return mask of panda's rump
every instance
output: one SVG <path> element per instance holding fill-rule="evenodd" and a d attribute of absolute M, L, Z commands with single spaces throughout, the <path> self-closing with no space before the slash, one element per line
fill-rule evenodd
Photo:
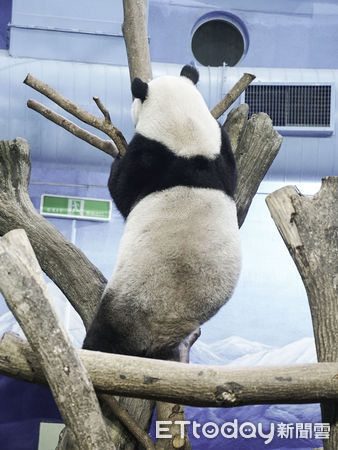
<path fill-rule="evenodd" d="M 148 314 L 151 320 L 159 324 L 168 321 L 174 323 L 179 320 L 201 323 L 210 318 L 230 297 L 237 280 L 240 267 L 238 230 L 235 204 L 232 199 L 219 190 L 185 187 L 179 186 L 149 195 L 140 201 L 129 214 L 121 242 L 115 271 L 108 287 L 113 290 L 128 308 L 139 309 Z"/>

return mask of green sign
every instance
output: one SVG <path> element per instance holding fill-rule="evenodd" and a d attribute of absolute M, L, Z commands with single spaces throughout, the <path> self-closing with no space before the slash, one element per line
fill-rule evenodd
<path fill-rule="evenodd" d="M 112 205 L 110 200 L 106 200 L 86 198 L 62 196 L 58 196 L 47 194 L 41 195 L 40 214 L 47 216 L 77 219 L 81 219 L 103 221 L 109 221 L 111 217 L 111 213 Z"/>

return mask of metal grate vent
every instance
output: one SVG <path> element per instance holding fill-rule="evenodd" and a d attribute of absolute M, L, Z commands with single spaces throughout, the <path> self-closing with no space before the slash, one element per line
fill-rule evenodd
<path fill-rule="evenodd" d="M 255 114 L 259 112 L 264 112 L 268 114 L 272 120 L 274 126 L 283 127 L 330 127 L 331 109 L 331 85 L 257 85 L 249 85 L 245 92 L 245 101 L 249 106 L 249 115 Z"/>

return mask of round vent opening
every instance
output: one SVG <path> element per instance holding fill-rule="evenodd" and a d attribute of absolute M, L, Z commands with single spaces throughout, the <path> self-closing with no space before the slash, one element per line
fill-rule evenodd
<path fill-rule="evenodd" d="M 208 66 L 212 66 L 216 67 L 224 64 L 230 66 L 235 66 L 241 59 L 245 52 L 245 40 L 240 30 L 232 23 L 226 20 L 218 19 L 213 19 L 202 23 L 194 32 L 192 38 L 192 51 L 194 56 L 201 65 Z"/>

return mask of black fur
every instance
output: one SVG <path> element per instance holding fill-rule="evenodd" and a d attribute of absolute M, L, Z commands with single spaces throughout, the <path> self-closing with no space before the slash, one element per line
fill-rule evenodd
<path fill-rule="evenodd" d="M 180 76 L 184 76 L 188 78 L 196 85 L 199 79 L 199 73 L 196 68 L 190 65 L 185 65 L 182 69 L 180 75 Z"/>
<path fill-rule="evenodd" d="M 103 295 L 100 306 L 97 311 L 94 320 L 89 328 L 83 344 L 83 349 L 94 350 L 109 353 L 129 355 L 143 357 L 149 357 L 159 359 L 177 359 L 177 348 L 168 346 L 156 352 L 148 352 L 151 345 L 149 339 L 148 318 L 139 308 L 133 309 L 129 308 L 128 304 L 122 305 L 117 302 L 114 304 L 114 292 L 108 291 Z"/>
<path fill-rule="evenodd" d="M 143 102 L 146 98 L 148 91 L 148 84 L 144 82 L 139 78 L 136 77 L 132 82 L 131 86 L 131 90 L 134 97 L 139 99 Z"/>
<path fill-rule="evenodd" d="M 233 198 L 237 179 L 236 166 L 229 139 L 225 131 L 222 127 L 222 142 L 220 155 L 213 160 L 202 156 L 197 156 L 190 158 L 179 157 L 162 144 L 137 134 L 132 139 L 123 158 L 115 160 L 112 165 L 108 185 L 109 190 L 114 201 L 121 214 L 126 218 L 134 205 L 146 196 L 154 192 L 177 186 L 184 186 L 219 189 Z"/>

